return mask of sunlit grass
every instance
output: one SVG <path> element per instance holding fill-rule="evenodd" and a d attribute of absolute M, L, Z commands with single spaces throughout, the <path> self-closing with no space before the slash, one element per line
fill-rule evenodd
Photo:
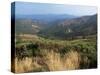
<path fill-rule="evenodd" d="M 47 39 L 40 37 L 28 35 L 29 36 L 25 35 L 21 35 L 20 39 L 17 40 L 16 43 L 17 41 L 16 47 L 19 49 L 21 49 L 22 46 L 25 46 L 25 50 L 26 50 L 31 53 L 29 57 L 25 57 L 22 59 L 18 58 L 18 55 L 15 59 L 15 71 L 16 73 L 29 72 L 39 72 L 50 71 L 54 71 L 71 70 L 79 69 L 92 68 L 96 68 L 97 62 L 97 52 L 96 48 L 97 44 L 96 43 L 96 38 L 95 40 L 93 39 L 88 39 L 66 40 L 55 40 Z M 37 48 L 36 49 L 29 47 L 31 48 L 27 48 L 28 45 L 31 46 L 37 45 Z M 32 56 L 32 52 L 36 53 L 36 56 Z"/>

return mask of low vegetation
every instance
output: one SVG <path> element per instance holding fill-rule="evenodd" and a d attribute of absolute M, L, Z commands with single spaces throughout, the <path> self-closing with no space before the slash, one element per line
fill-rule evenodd
<path fill-rule="evenodd" d="M 17 36 L 16 41 L 16 48 L 15 65 L 15 71 L 16 73 L 25 72 L 34 72 L 55 71 L 67 70 L 82 69 L 96 68 L 97 66 L 97 49 L 96 38 L 79 39 L 77 40 L 53 40 L 47 39 L 40 37 L 38 37 L 34 35 L 20 35 L 22 36 Z M 13 63 L 12 65 L 14 65 Z"/>

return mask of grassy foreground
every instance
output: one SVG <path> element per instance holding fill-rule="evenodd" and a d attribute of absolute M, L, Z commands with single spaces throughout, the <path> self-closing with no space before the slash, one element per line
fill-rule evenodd
<path fill-rule="evenodd" d="M 57 71 L 68 70 L 83 69 L 96 68 L 97 66 L 97 49 L 96 38 L 91 38 L 83 39 L 73 40 L 67 41 L 69 40 L 52 40 L 43 38 L 33 35 L 19 35 L 21 36 L 16 36 L 16 49 L 15 66 L 15 71 L 16 73 L 27 72 L 36 72 L 53 71 Z M 13 64 L 12 65 L 13 67 Z"/>

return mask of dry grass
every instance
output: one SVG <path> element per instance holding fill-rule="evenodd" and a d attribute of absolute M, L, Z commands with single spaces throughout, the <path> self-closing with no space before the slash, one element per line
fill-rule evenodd
<path fill-rule="evenodd" d="M 48 53 L 47 52 L 46 58 L 48 59 L 45 61 L 48 66 L 50 71 L 56 71 L 67 70 L 78 69 L 80 65 L 79 66 L 80 63 L 80 58 L 81 60 L 80 55 L 79 53 L 75 51 L 71 51 L 66 54 L 62 57 L 61 56 L 59 53 L 56 53 L 52 51 Z"/>
<path fill-rule="evenodd" d="M 46 59 L 45 62 L 47 64 L 50 71 L 59 71 L 64 69 L 64 65 L 63 64 L 62 59 L 59 53 L 56 53 L 52 51 L 51 52 L 47 52 L 45 59 Z"/>
<path fill-rule="evenodd" d="M 33 58 L 29 57 L 26 57 L 26 58 L 22 60 L 18 60 L 18 58 L 15 59 L 15 72 L 17 73 L 30 72 L 31 72 L 37 69 L 41 68 L 41 66 L 36 62 L 38 61 L 33 61 Z"/>
<path fill-rule="evenodd" d="M 16 58 L 15 61 L 15 71 L 16 73 L 25 72 L 31 71 L 33 69 L 32 65 L 33 61 L 32 63 L 32 58 L 26 58 L 23 60 L 18 60 L 18 58 Z"/>
<path fill-rule="evenodd" d="M 34 72 L 39 71 L 57 71 L 68 70 L 77 69 L 81 66 L 79 65 L 80 63 L 80 54 L 79 53 L 75 51 L 71 51 L 67 53 L 62 57 L 61 57 L 60 53 L 57 53 L 53 51 L 49 51 L 49 52 L 45 50 L 44 51 L 44 57 L 40 58 L 36 57 L 31 58 L 33 57 L 28 58 L 27 56 L 26 58 L 22 60 L 18 60 L 18 58 L 15 58 L 15 72 L 18 73 L 27 72 L 31 72 L 36 71 Z M 41 63 L 42 61 L 42 65 Z"/>
<path fill-rule="evenodd" d="M 67 53 L 64 57 L 63 62 L 64 60 L 64 66 L 67 67 L 65 68 L 69 70 L 78 69 L 80 68 L 80 64 L 81 58 L 80 54 L 76 51 L 71 51 Z"/>

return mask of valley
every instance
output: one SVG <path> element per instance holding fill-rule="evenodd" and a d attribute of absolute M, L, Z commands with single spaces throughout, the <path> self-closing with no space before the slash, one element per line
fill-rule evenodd
<path fill-rule="evenodd" d="M 44 17 L 39 18 L 38 17 L 35 16 L 36 19 L 30 18 L 17 18 L 15 22 L 15 38 L 16 36 L 15 43 L 15 65 L 15 69 L 16 73 L 27 72 L 36 72 L 55 71 L 70 70 L 96 68 L 97 66 L 97 15 L 95 14 L 96 15 L 77 17 L 71 17 L 70 15 L 70 18 L 57 18 L 53 20 L 48 18 L 47 15 L 45 19 L 42 18 Z M 61 17 L 61 16 L 62 15 L 58 16 Z M 46 20 L 50 19 L 49 20 L 49 21 Z"/>

